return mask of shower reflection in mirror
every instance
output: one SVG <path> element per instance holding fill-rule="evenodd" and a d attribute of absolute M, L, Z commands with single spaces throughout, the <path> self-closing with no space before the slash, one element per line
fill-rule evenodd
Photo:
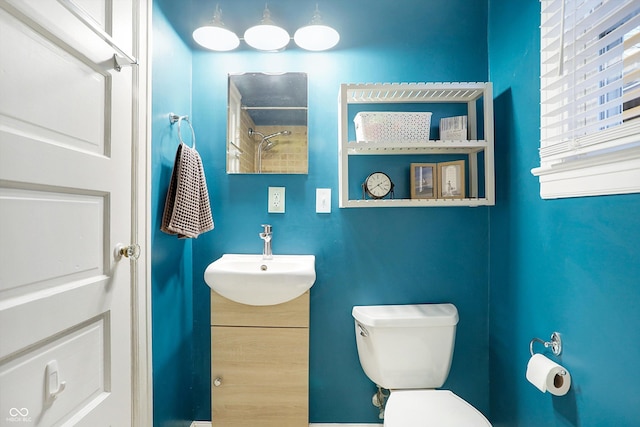
<path fill-rule="evenodd" d="M 307 99 L 307 73 L 239 73 L 229 75 L 228 84 L 227 162 L 227 173 L 232 174 L 253 173 L 306 174 L 308 170 Z"/>

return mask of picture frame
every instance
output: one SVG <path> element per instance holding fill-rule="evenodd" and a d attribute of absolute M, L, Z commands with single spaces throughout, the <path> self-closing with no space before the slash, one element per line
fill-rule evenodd
<path fill-rule="evenodd" d="M 465 161 L 461 160 L 448 162 L 438 163 L 438 179 L 439 183 L 438 188 L 438 198 L 447 199 L 465 199 Z"/>
<path fill-rule="evenodd" d="M 411 175 L 411 199 L 433 199 L 437 198 L 438 185 L 437 172 L 437 165 L 434 163 L 411 163 L 410 173 Z"/>

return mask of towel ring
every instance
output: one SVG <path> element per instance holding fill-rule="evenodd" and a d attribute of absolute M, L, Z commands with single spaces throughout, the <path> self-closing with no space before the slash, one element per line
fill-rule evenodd
<path fill-rule="evenodd" d="M 170 123 L 173 125 L 176 121 L 178 124 L 178 135 L 180 143 L 185 144 L 181 136 L 181 123 L 184 119 L 188 124 L 191 130 L 192 142 L 192 149 L 196 149 L 196 144 L 195 133 L 193 127 L 190 122 L 188 116 L 179 116 L 171 112 L 169 115 Z"/>

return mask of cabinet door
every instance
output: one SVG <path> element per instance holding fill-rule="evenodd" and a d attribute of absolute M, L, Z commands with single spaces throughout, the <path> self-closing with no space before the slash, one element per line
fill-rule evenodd
<path fill-rule="evenodd" d="M 212 387 L 212 419 L 213 427 L 270 427 L 308 427 L 308 328 L 275 328 L 214 326 L 212 330 L 212 379 L 221 378 L 220 385 Z"/>

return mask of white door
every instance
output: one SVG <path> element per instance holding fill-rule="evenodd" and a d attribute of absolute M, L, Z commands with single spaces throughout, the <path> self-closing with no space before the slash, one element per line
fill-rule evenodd
<path fill-rule="evenodd" d="M 114 44 L 124 52 L 133 52 L 134 0 L 0 0 L 0 426 L 127 426 L 132 424 L 132 297 L 130 261 L 113 256 L 116 243 L 128 244 L 131 238 L 132 186 L 132 117 L 133 111 L 132 66 L 116 71 L 113 64 Z"/>

